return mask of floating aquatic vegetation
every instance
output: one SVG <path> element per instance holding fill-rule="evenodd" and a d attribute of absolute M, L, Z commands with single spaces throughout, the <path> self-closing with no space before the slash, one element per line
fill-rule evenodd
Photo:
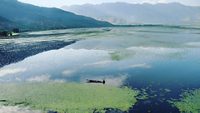
<path fill-rule="evenodd" d="M 115 61 L 119 61 L 130 57 L 136 54 L 135 53 L 134 51 L 124 50 L 120 50 L 122 51 L 118 51 L 112 52 L 110 53 L 111 59 Z"/>
<path fill-rule="evenodd" d="M 139 100 L 146 100 L 150 97 L 149 96 L 147 92 L 146 89 L 141 89 L 139 92 L 139 93 L 136 98 Z"/>
<path fill-rule="evenodd" d="M 200 113 L 200 89 L 196 89 L 198 90 L 188 91 L 184 92 L 181 96 L 183 97 L 179 100 L 172 100 L 171 102 L 174 106 L 178 108 L 181 113 Z"/>
<path fill-rule="evenodd" d="M 0 87 L 1 91 L 0 92 L 0 105 L 7 106 L 12 106 L 29 107 L 36 110 L 40 110 L 46 112 L 50 110 L 54 111 L 58 111 L 60 113 L 68 112 L 71 113 L 90 113 L 94 111 L 105 112 L 105 108 L 111 108 L 118 109 L 124 111 L 126 111 L 135 104 L 137 100 L 134 98 L 138 95 L 138 91 L 135 91 L 125 87 L 126 88 L 121 88 L 113 87 L 102 85 L 77 84 L 73 83 L 9 83 L 11 84 L 5 83 L 7 84 L 1 84 Z"/>
<path fill-rule="evenodd" d="M 167 93 L 171 92 L 171 90 L 166 88 L 163 90 Z"/>

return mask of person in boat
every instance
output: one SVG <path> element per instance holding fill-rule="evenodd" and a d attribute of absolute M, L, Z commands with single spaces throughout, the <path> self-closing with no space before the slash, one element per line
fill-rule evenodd
<path fill-rule="evenodd" d="M 101 81 L 97 80 L 91 80 L 87 79 L 87 83 L 100 83 L 105 84 L 105 80 Z"/>

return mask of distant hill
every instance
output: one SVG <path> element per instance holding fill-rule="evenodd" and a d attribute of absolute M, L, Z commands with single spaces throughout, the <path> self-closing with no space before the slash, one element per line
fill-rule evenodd
<path fill-rule="evenodd" d="M 19 2 L 16 0 L 1 0 L 0 3 L 0 15 L 2 22 L 1 20 L 1 24 L 7 24 L 10 22 L 5 19 L 12 21 L 15 25 L 21 29 L 28 30 L 36 30 L 55 29 L 65 28 L 94 27 L 98 27 L 111 26 L 111 24 L 107 22 L 99 21 L 88 17 L 72 14 L 74 13 L 67 12 L 63 10 L 55 8 L 48 8 L 40 7 L 32 5 Z"/>
<path fill-rule="evenodd" d="M 5 18 L 0 16 L 0 31 L 3 30 L 9 30 L 13 28 L 15 28 L 15 24 L 9 20 Z"/>
<path fill-rule="evenodd" d="M 86 4 L 84 5 L 76 5 L 68 7 L 63 5 L 62 9 L 86 16 L 88 16 L 96 19 L 110 22 L 114 24 L 193 24 L 195 25 L 200 23 L 200 7 L 197 7 L 185 6 L 181 4 L 177 3 L 161 4 L 154 4 L 156 5 L 148 4 L 134 4 L 122 3 L 118 2 L 120 3 L 105 3 L 97 5 Z"/>

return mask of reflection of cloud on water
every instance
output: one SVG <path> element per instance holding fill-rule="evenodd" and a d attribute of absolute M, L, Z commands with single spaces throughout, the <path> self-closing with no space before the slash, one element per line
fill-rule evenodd
<path fill-rule="evenodd" d="M 188 50 L 187 48 L 174 48 L 158 47 L 145 47 L 142 46 L 138 47 L 130 47 L 125 49 L 127 50 L 131 51 L 129 50 L 136 52 L 136 56 L 137 55 L 136 57 L 142 57 L 154 59 L 159 58 L 174 58 L 178 59 L 182 58 L 187 54 Z"/>
<path fill-rule="evenodd" d="M 147 63 L 144 63 L 140 64 L 135 64 L 127 66 L 127 68 L 144 68 L 148 69 L 151 68 L 151 65 L 145 64 Z"/>
<path fill-rule="evenodd" d="M 187 42 L 189 43 L 185 43 L 185 45 L 195 47 L 200 47 L 200 42 Z"/>
<path fill-rule="evenodd" d="M 0 77 L 6 76 L 11 74 L 15 74 L 24 72 L 28 69 L 24 68 L 9 68 L 5 69 L 7 68 L 4 68 L 0 69 Z"/>
<path fill-rule="evenodd" d="M 102 66 L 107 65 L 112 63 L 114 62 L 109 60 L 106 60 L 102 61 L 98 61 L 93 63 L 83 64 L 86 66 Z"/>
<path fill-rule="evenodd" d="M 126 65 L 120 67 L 119 69 L 121 70 L 134 69 L 149 69 L 153 67 L 149 64 L 145 63 L 138 63 L 140 62 L 136 63 L 137 62 L 133 63 L 130 63 Z"/>
<path fill-rule="evenodd" d="M 51 80 L 51 75 L 47 74 L 43 74 L 45 75 L 35 76 L 27 79 L 26 81 L 31 82 L 57 82 L 62 83 L 60 82 L 65 82 L 65 80 L 61 79 L 57 79 Z"/>
<path fill-rule="evenodd" d="M 61 48 L 63 49 L 47 51 L 27 58 L 20 62 L 18 62 L 14 64 L 9 65 L 1 69 L 0 70 L 0 76 L 2 80 L 0 82 L 9 81 L 27 81 L 29 78 L 29 81 L 47 81 L 49 76 L 43 74 L 47 73 L 52 75 L 49 77 L 52 79 L 57 79 L 55 78 L 62 79 L 68 77 L 74 76 L 78 70 L 78 73 L 85 65 L 83 64 L 91 63 L 99 61 L 104 60 L 109 57 L 108 52 L 109 51 L 90 49 L 92 50 L 84 49 L 71 49 Z M 103 63 L 95 63 L 98 64 L 102 64 L 102 66 L 105 62 Z M 26 67 L 26 69 L 22 68 L 19 67 Z M 37 76 L 39 75 L 43 75 L 44 76 Z M 10 76 L 5 76 L 8 75 Z"/>
<path fill-rule="evenodd" d="M 160 57 L 169 57 L 173 58 L 180 57 L 185 53 L 187 49 L 185 48 L 175 48 L 159 47 L 148 47 L 142 46 L 136 47 L 138 46 L 131 46 L 133 47 L 129 47 L 124 49 L 113 51 L 109 53 L 112 60 L 116 61 L 120 61 L 129 59 L 138 58 L 149 58 L 147 59 L 151 58 L 152 59 L 155 55 Z"/>
<path fill-rule="evenodd" d="M 145 47 L 142 46 L 138 47 L 131 47 L 127 48 L 127 50 L 131 50 L 135 51 L 139 53 L 149 53 L 162 54 L 173 53 L 180 52 L 181 49 L 175 48 L 171 48 L 157 47 Z"/>
<path fill-rule="evenodd" d="M 0 113 L 42 113 L 42 112 L 35 110 L 31 110 L 28 108 L 22 108 L 15 106 L 16 107 L 12 106 L 4 106 L 0 107 Z"/>
<path fill-rule="evenodd" d="M 75 70 L 65 70 L 62 72 L 62 76 L 67 77 L 72 77 L 73 75 L 71 74 L 75 73 Z"/>
<path fill-rule="evenodd" d="M 127 78 L 127 75 L 121 75 L 123 76 L 113 77 L 106 78 L 106 85 L 115 86 L 120 87 L 118 86 L 122 86 L 124 82 Z"/>
<path fill-rule="evenodd" d="M 41 82 L 50 81 L 50 75 L 46 74 L 38 76 L 35 76 L 31 78 L 27 79 L 27 81 L 32 82 Z"/>

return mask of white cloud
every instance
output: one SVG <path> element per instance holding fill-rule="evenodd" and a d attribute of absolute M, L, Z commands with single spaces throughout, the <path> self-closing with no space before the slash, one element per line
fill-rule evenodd
<path fill-rule="evenodd" d="M 6 76 L 12 74 L 14 74 L 21 73 L 26 71 L 26 68 L 6 68 L 8 69 L 4 68 L 6 69 L 3 68 L 1 69 L 0 70 L 0 77 Z"/>

